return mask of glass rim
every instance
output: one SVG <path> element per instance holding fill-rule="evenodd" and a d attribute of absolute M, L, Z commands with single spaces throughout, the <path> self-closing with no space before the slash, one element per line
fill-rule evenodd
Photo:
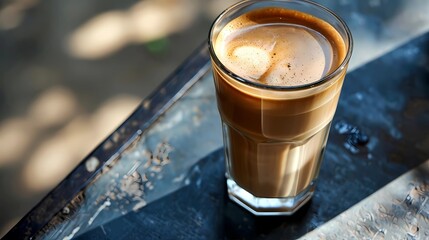
<path fill-rule="evenodd" d="M 330 81 L 340 74 L 349 62 L 353 51 L 353 40 L 351 32 L 345 21 L 330 9 L 322 5 L 309 0 L 243 0 L 229 7 L 218 16 L 213 23 L 210 29 L 208 42 L 209 46 L 209 51 L 212 59 L 221 70 L 235 80 L 250 86 L 262 89 L 282 91 L 283 90 L 289 90 L 289 91 L 310 89 L 318 86 Z M 231 10 L 236 8 L 243 4 L 250 3 L 249 5 L 262 2 L 295 2 L 308 4 L 332 16 L 339 23 L 344 30 L 346 34 L 345 40 L 348 42 L 348 47 L 346 55 L 341 63 L 334 71 L 311 83 L 293 86 L 280 86 L 264 84 L 249 80 L 238 75 L 229 69 L 221 62 L 217 56 L 213 46 L 213 32 L 216 26 Z M 329 25 L 333 25 L 328 23 Z"/>

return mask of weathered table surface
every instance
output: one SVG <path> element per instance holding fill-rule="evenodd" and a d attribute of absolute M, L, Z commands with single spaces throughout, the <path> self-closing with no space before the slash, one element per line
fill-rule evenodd
<path fill-rule="evenodd" d="M 429 15 L 429 2 L 424 0 L 404 1 L 380 1 L 322 1 L 345 18 L 353 32 L 356 45 L 354 55 L 333 124 L 316 191 L 312 201 L 291 217 L 255 217 L 227 199 L 224 175 L 224 160 L 219 117 L 217 111 L 207 45 L 203 45 L 149 97 L 138 108 L 117 130 L 102 143 L 6 235 L 5 239 L 39 238 L 44 239 L 150 239 L 154 238 L 177 239 L 279 239 L 412 239 L 429 239 Z M 367 145 L 356 142 L 356 131 L 369 136 Z"/>

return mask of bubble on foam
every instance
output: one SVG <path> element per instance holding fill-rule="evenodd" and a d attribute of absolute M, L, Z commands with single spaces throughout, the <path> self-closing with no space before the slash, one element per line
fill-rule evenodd
<path fill-rule="evenodd" d="M 270 67 L 270 54 L 266 50 L 256 46 L 240 46 L 235 48 L 228 64 L 229 68 L 234 72 L 245 72 L 247 77 L 257 81 Z"/>

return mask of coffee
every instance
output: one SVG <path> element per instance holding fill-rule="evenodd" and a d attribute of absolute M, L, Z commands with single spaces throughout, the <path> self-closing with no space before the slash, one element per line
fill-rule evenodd
<path fill-rule="evenodd" d="M 335 112 L 345 74 L 345 70 L 320 88 L 311 88 L 307 86 L 322 84 L 321 79 L 336 70 L 344 60 L 347 52 L 346 44 L 338 31 L 328 23 L 311 15 L 293 10 L 272 7 L 250 11 L 234 19 L 224 26 L 213 40 L 213 47 L 217 57 L 229 74 L 214 63 L 214 74 L 219 110 L 223 124 L 229 178 L 254 196 L 264 198 L 278 198 L 293 197 L 309 187 L 318 174 L 331 122 Z"/>
<path fill-rule="evenodd" d="M 325 37 L 315 30 L 309 28 L 304 25 L 293 24 L 286 22 L 277 22 L 272 23 L 263 21 L 266 19 L 256 19 L 248 14 L 240 17 L 229 23 L 220 33 L 215 42 L 214 46 L 218 57 L 227 68 L 239 76 L 249 80 L 263 84 L 278 86 L 291 86 L 308 84 L 320 79 L 331 69 L 333 59 L 333 51 L 331 45 Z"/>

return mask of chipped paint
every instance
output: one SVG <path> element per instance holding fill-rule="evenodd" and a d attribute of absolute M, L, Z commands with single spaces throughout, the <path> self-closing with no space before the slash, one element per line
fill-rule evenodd
<path fill-rule="evenodd" d="M 92 224 L 96 218 L 103 210 L 111 205 L 110 199 L 108 198 L 97 210 L 93 216 L 89 219 L 88 224 L 88 225 L 92 225 Z"/>
<path fill-rule="evenodd" d="M 424 164 L 406 173 L 375 193 L 314 231 L 301 238 L 302 240 L 325 239 L 429 239 L 429 233 L 423 231 L 429 229 L 429 185 L 428 180 L 424 178 L 429 171 L 429 158 Z M 344 223 L 348 223 L 346 227 Z"/>
<path fill-rule="evenodd" d="M 79 232 L 80 228 L 80 226 L 79 226 L 74 229 L 73 230 L 69 235 L 63 238 L 63 240 L 69 240 L 73 239 L 74 235 L 78 232 Z"/>

